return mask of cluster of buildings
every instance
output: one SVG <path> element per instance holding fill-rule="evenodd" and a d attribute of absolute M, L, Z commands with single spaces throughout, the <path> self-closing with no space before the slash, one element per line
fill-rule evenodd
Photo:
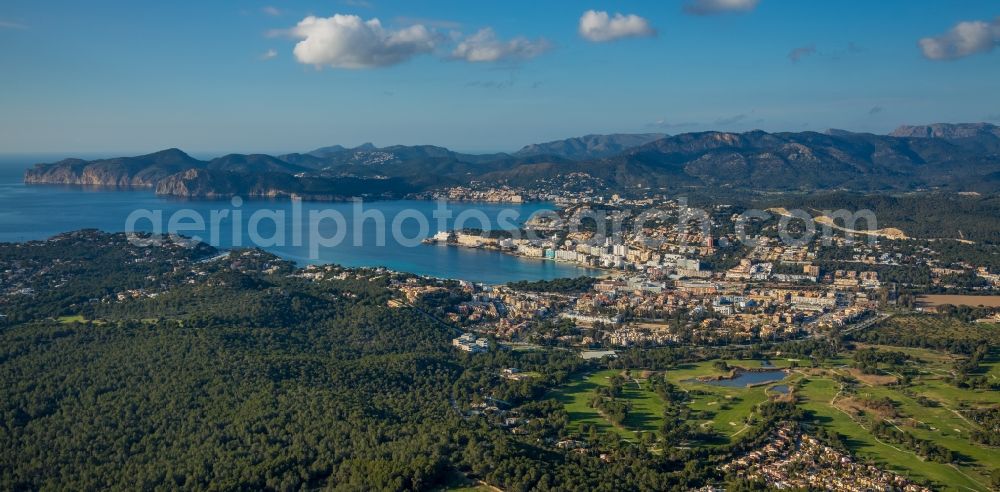
<path fill-rule="evenodd" d="M 450 231 L 437 234 L 431 241 L 462 247 L 491 249 L 515 255 L 609 270 L 609 277 L 598 282 L 588 291 L 566 295 L 520 292 L 504 287 L 471 286 L 471 301 L 463 302 L 451 315 L 453 321 L 502 340 L 555 342 L 571 345 L 609 348 L 684 343 L 745 343 L 793 338 L 867 322 L 883 303 L 893 303 L 894 294 L 881 288 L 884 282 L 901 283 L 898 273 L 913 265 L 927 265 L 940 280 L 972 272 L 992 283 L 999 279 L 986 268 L 935 267 L 936 252 L 909 241 L 850 241 L 839 237 L 819 238 L 807 243 L 786 244 L 774 237 L 756 236 L 751 248 L 728 248 L 737 237 L 721 224 L 731 212 L 726 206 L 715 207 L 694 221 L 676 220 L 691 215 L 685 205 L 667 200 L 660 201 L 573 197 L 564 193 L 560 210 L 532 218 L 518 231 L 484 234 L 474 231 Z M 577 329 L 567 331 L 563 323 L 552 333 L 537 330 L 546 319 L 565 320 Z M 619 224 L 608 234 L 580 217 L 593 215 L 599 210 L 596 220 Z M 638 221 L 634 213 L 651 209 L 659 213 Z M 708 228 L 697 226 L 698 219 L 709 224 Z"/>
<path fill-rule="evenodd" d="M 725 247 L 739 242 L 736 232 L 723 226 L 721 219 L 704 211 L 692 209 L 671 200 L 653 204 L 651 199 L 627 200 L 613 195 L 611 199 L 593 198 L 588 201 L 563 200 L 561 208 L 534 216 L 525 222 L 522 230 L 508 231 L 502 234 L 482 234 L 477 231 L 442 231 L 428 241 L 462 247 L 491 249 L 518 256 L 572 263 L 585 267 L 642 272 L 652 275 L 672 275 L 691 278 L 707 278 L 714 274 L 730 280 L 760 281 L 773 279 L 786 282 L 817 281 L 820 273 L 815 265 L 817 244 L 784 245 L 776 238 L 756 237 L 751 251 L 739 264 L 725 271 L 713 272 L 705 268 L 705 260 L 713 258 Z M 778 271 L 772 267 L 777 263 L 802 266 L 797 272 Z M 860 250 L 858 256 L 869 251 Z"/>
<path fill-rule="evenodd" d="M 75 251 L 98 252 L 102 250 L 113 250 L 125 264 L 135 265 L 162 262 L 172 266 L 172 271 L 161 278 L 152 276 L 145 279 L 147 285 L 132 289 L 124 289 L 101 298 L 87 299 L 90 303 L 122 301 L 141 298 L 156 297 L 168 288 L 167 284 L 177 283 L 185 277 L 197 276 L 198 264 L 188 257 L 189 245 L 186 240 L 165 241 L 155 248 L 138 247 L 128 242 L 123 234 L 108 234 L 93 230 L 82 230 L 57 235 L 47 240 L 3 245 L 13 250 L 35 248 L 40 246 L 58 248 L 70 244 Z M 92 267 L 92 258 L 88 255 L 57 257 L 48 257 L 44 254 L 35 254 L 18 259 L 0 262 L 0 313 L 6 305 L 23 302 L 22 297 L 33 297 L 42 292 L 49 292 L 66 287 L 73 279 L 73 272 Z"/>
<path fill-rule="evenodd" d="M 608 279 L 595 284 L 595 292 L 581 295 L 575 303 L 575 312 L 583 316 L 600 315 L 607 319 L 623 319 L 622 323 L 609 333 L 605 344 L 613 346 L 636 346 L 686 342 L 695 343 L 740 342 L 788 339 L 830 326 L 842 326 L 870 315 L 876 306 L 864 292 L 839 291 L 828 286 L 760 286 L 743 282 L 724 281 L 677 281 L 653 282 L 632 276 L 625 279 Z"/>
<path fill-rule="evenodd" d="M 520 191 L 507 187 L 493 187 L 479 188 L 456 186 L 432 193 L 431 198 L 439 200 L 460 201 L 469 201 L 518 204 L 533 200 L 527 196 Z"/>
<path fill-rule="evenodd" d="M 784 244 L 775 238 L 761 236 L 732 264 L 732 255 L 742 250 L 727 247 L 737 237 L 719 224 L 731 212 L 723 205 L 690 220 L 690 211 L 682 204 L 666 200 L 656 203 L 618 198 L 563 198 L 562 209 L 527 221 L 522 230 L 501 234 L 482 234 L 470 231 L 441 232 L 430 241 L 463 247 L 493 249 L 510 254 L 610 270 L 614 276 L 598 282 L 591 291 L 574 294 L 572 298 L 537 295 L 529 296 L 503 289 L 476 291 L 474 300 L 459 308 L 454 320 L 484 323 L 476 328 L 501 338 L 517 339 L 531 330 L 534 319 L 555 317 L 571 321 L 585 331 L 574 337 L 562 332 L 556 338 L 569 343 L 604 346 L 634 346 L 692 342 L 746 342 L 784 339 L 864 321 L 889 297 L 882 290 L 881 271 L 917 262 L 933 263 L 933 251 L 919 252 L 901 241 L 848 241 L 842 238 L 824 238 L 804 243 Z M 595 210 L 602 212 L 596 220 L 618 224 L 611 234 L 604 234 L 601 227 L 580 227 Z M 821 270 L 820 264 L 830 265 L 828 245 L 837 251 L 838 269 Z M 631 221 L 635 212 L 650 209 L 662 214 Z M 995 278 L 983 267 L 976 272 L 991 281 Z M 699 219 L 710 227 L 697 226 Z M 710 231 L 720 230 L 718 238 Z"/>
<path fill-rule="evenodd" d="M 745 479 L 763 481 L 770 487 L 785 489 L 813 489 L 863 492 L 875 490 L 894 490 L 906 492 L 929 492 L 930 489 L 914 483 L 900 475 L 882 470 L 872 465 L 858 463 L 850 455 L 824 444 L 817 439 L 803 433 L 793 424 L 786 424 L 774 431 L 761 447 L 720 467 L 724 471 Z"/>
<path fill-rule="evenodd" d="M 980 267 L 974 267 L 975 274 L 981 278 L 989 282 L 993 286 L 991 287 L 1000 288 L 1000 273 L 995 274 L 991 274 L 986 267 L 978 266 Z"/>
<path fill-rule="evenodd" d="M 935 267 L 930 268 L 933 285 L 946 288 L 953 287 L 948 279 L 953 279 L 958 277 L 967 275 L 982 279 L 986 285 L 986 290 L 990 290 L 1000 288 L 1000 274 L 996 274 L 990 273 L 986 267 L 979 267 L 969 264 L 964 264 L 957 268 Z"/>
<path fill-rule="evenodd" d="M 876 272 L 881 268 L 926 265 L 932 269 L 933 277 L 924 284 L 965 288 L 969 285 L 954 285 L 948 281 L 956 275 L 973 275 L 985 280 L 984 290 L 1000 287 L 1000 273 L 992 273 L 982 265 L 941 263 L 936 251 L 900 237 L 879 241 L 818 235 L 803 243 L 790 243 L 765 235 L 752 236 L 752 247 L 739 264 L 710 271 L 706 264 L 731 251 L 727 245 L 748 244 L 733 226 L 741 217 L 723 205 L 705 210 L 690 209 L 683 203 L 665 198 L 624 199 L 616 195 L 609 197 L 600 195 L 598 185 L 577 192 L 555 186 L 547 193 L 540 188 L 534 191 L 510 188 L 455 188 L 447 190 L 450 198 L 489 201 L 515 201 L 517 195 L 524 201 L 544 200 L 557 203 L 557 209 L 533 217 L 524 223 L 522 230 L 483 235 L 468 231 L 441 232 L 429 241 L 463 247 L 490 249 L 524 257 L 571 263 L 586 267 L 690 278 L 720 277 L 732 281 L 801 283 L 814 282 L 832 283 L 845 288 L 877 288 L 882 283 Z M 847 268 L 820 273 L 817 264 L 827 260 L 844 264 Z M 817 253 L 828 246 L 839 252 L 836 256 L 823 258 Z"/>
<path fill-rule="evenodd" d="M 591 241 L 570 239 L 560 240 L 558 235 L 533 238 L 496 237 L 464 232 L 445 232 L 436 233 L 428 242 L 453 245 L 462 247 L 491 249 L 523 257 L 571 263 L 586 267 L 622 270 L 646 270 L 662 272 L 677 271 L 688 276 L 706 275 L 700 268 L 701 262 L 696 258 L 688 258 L 691 253 L 705 252 L 710 253 L 714 248 L 691 246 L 680 246 L 662 251 L 628 245 L 608 237 L 594 245 Z"/>
<path fill-rule="evenodd" d="M 489 342 L 487 338 L 479 337 L 471 333 L 465 333 L 452 340 L 452 345 L 460 350 L 471 353 L 477 353 L 489 351 Z"/>
<path fill-rule="evenodd" d="M 728 280 L 724 278 L 692 279 L 652 278 L 648 275 L 632 272 L 596 280 L 588 290 L 571 293 L 523 291 L 513 287 L 460 283 L 453 297 L 460 300 L 447 307 L 446 317 L 456 325 L 505 341 L 554 341 L 566 345 L 597 347 L 622 347 L 690 343 L 752 343 L 757 341 L 790 339 L 862 321 L 872 316 L 878 307 L 870 290 L 860 287 L 848 288 L 814 283 L 803 285 Z M 411 304 L 421 296 L 446 290 L 443 283 L 423 283 L 413 280 L 396 286 Z M 566 328 L 560 321 L 568 321 L 572 331 L 545 332 L 554 326 Z"/>
<path fill-rule="evenodd" d="M 408 303 L 411 304 L 415 303 L 419 299 L 424 296 L 447 291 L 444 287 L 437 285 L 427 285 L 416 282 L 414 278 L 399 285 L 398 288 Z"/>
<path fill-rule="evenodd" d="M 128 289 L 124 291 L 118 292 L 114 295 L 119 302 L 131 299 L 150 298 L 154 298 L 161 294 L 158 292 L 150 292 L 145 289 Z"/>
<path fill-rule="evenodd" d="M 179 285 L 206 283 L 222 284 L 228 281 L 226 276 L 211 275 L 223 271 L 276 273 L 282 271 L 292 271 L 291 263 L 257 249 L 250 249 L 219 253 L 207 246 L 182 238 L 163 240 L 155 245 L 134 245 L 123 233 L 111 234 L 93 230 L 82 230 L 60 234 L 47 240 L 1 245 L 11 249 L 0 262 L 0 312 L 6 311 L 9 307 L 28 302 L 31 297 L 73 287 L 75 272 L 87 271 L 97 266 L 110 270 L 124 265 L 141 267 L 155 265 L 155 269 L 128 288 L 115 285 L 115 290 L 99 297 L 81 300 L 68 307 L 81 312 L 88 305 L 122 303 L 162 296 Z M 22 248 L 37 248 L 34 254 L 19 258 L 15 251 Z M 53 247 L 60 256 L 50 256 L 46 250 Z"/>
<path fill-rule="evenodd" d="M 444 199 L 456 201 L 478 201 L 508 203 L 520 203 L 536 201 L 550 202 L 562 206 L 581 204 L 610 204 L 622 206 L 649 206 L 660 201 L 653 198 L 628 199 L 615 194 L 608 196 L 602 196 L 601 191 L 607 190 L 607 183 L 586 173 L 580 172 L 573 172 L 551 179 L 538 179 L 533 186 L 525 188 L 517 188 L 478 181 L 471 181 L 468 186 L 458 186 L 411 194 L 409 198 L 420 199 Z M 514 197 L 520 197 L 520 201 L 515 201 Z"/>

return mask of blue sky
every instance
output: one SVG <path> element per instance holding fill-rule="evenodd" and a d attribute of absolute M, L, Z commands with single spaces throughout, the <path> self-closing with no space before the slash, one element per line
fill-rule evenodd
<path fill-rule="evenodd" d="M 718 130 L 819 131 L 832 127 L 884 133 L 901 124 L 1000 120 L 1000 4 L 994 1 L 686 0 L 655 2 L 507 1 L 501 2 L 368 0 L 229 2 L 38 1 L 6 0 L 0 6 L 0 152 L 141 152 L 176 146 L 194 152 L 270 152 L 303 151 L 328 144 L 437 144 L 464 151 L 515 150 L 524 144 L 591 133 Z M 587 40 L 580 30 L 581 18 L 588 9 L 609 14 L 597 21 Z M 356 23 L 345 17 L 332 22 L 334 14 L 359 16 Z M 299 25 L 309 16 L 315 16 L 313 27 Z M 637 16 L 615 21 L 615 13 Z"/>

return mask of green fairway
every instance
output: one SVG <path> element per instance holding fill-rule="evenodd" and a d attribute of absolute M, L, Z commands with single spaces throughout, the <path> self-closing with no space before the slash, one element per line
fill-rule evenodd
<path fill-rule="evenodd" d="M 939 379 L 919 379 L 912 384 L 911 388 L 918 393 L 926 396 L 932 399 L 946 403 L 950 406 L 957 406 L 963 403 L 974 404 L 1000 403 L 1000 395 L 997 391 L 963 389 L 957 388 L 951 384 Z"/>
<path fill-rule="evenodd" d="M 632 440 L 637 438 L 636 432 L 658 432 L 663 422 L 664 405 L 660 397 L 650 390 L 644 379 L 631 379 L 624 387 L 623 398 L 632 403 L 632 409 L 621 426 L 614 425 L 589 404 L 597 386 L 608 386 L 611 377 L 622 372 L 617 370 L 605 370 L 580 376 L 558 390 L 553 396 L 564 405 L 569 416 L 572 427 L 578 429 L 581 424 L 593 424 L 602 432 L 614 431 L 626 439 Z"/>
<path fill-rule="evenodd" d="M 899 347 L 888 345 L 880 345 L 859 343 L 856 344 L 858 349 L 870 348 L 887 351 L 902 352 L 922 361 L 926 361 L 934 363 L 946 363 L 954 361 L 960 357 L 948 353 L 943 351 L 937 351 L 923 348 L 905 347 Z"/>
<path fill-rule="evenodd" d="M 701 416 L 699 425 L 712 428 L 721 435 L 731 439 L 742 433 L 746 427 L 746 420 L 752 414 L 754 407 L 767 399 L 765 385 L 752 388 L 732 388 L 700 384 L 681 385 L 691 393 L 692 400 L 689 406 Z"/>
<path fill-rule="evenodd" d="M 851 451 L 862 457 L 874 460 L 889 469 L 898 471 L 908 476 L 932 480 L 940 487 L 950 487 L 954 490 L 988 490 L 983 484 L 988 483 L 987 477 L 969 467 L 964 467 L 960 470 L 948 465 L 923 460 L 911 452 L 898 446 L 880 442 L 848 414 L 831 404 L 839 389 L 839 383 L 829 379 L 813 377 L 808 379 L 798 392 L 801 407 L 813 412 L 816 422 L 842 435 Z M 953 439 L 934 439 L 939 443 L 961 453 L 963 448 L 968 451 L 968 440 L 959 445 L 953 435 L 949 434 Z M 857 393 L 888 396 L 891 389 L 864 387 Z M 952 420 L 945 415 L 936 416 L 920 412 L 919 416 L 942 425 Z M 914 411 L 913 406 L 919 406 L 910 400 L 912 404 L 902 407 L 903 412 Z M 908 427 L 907 431 L 923 438 L 933 438 L 929 435 L 916 432 Z M 975 453 L 986 460 L 991 451 L 984 449 L 985 453 Z M 902 400 L 902 396 L 892 391 L 893 401 Z"/>
<path fill-rule="evenodd" d="M 938 443 L 958 453 L 963 463 L 959 469 L 983 483 L 989 483 L 990 467 L 1000 466 L 997 450 L 970 441 L 970 433 L 979 427 L 962 416 L 952 407 L 945 403 L 938 407 L 923 407 L 914 399 L 897 392 L 884 391 L 874 394 L 888 396 L 897 403 L 902 414 L 908 417 L 904 422 L 910 424 L 903 427 L 917 437 Z M 985 465 L 985 469 L 975 466 L 976 463 Z"/>
<path fill-rule="evenodd" d="M 665 372 L 668 379 L 676 384 L 682 383 L 687 380 L 707 376 L 724 376 L 729 373 L 721 371 L 714 367 L 714 361 L 702 361 L 702 362 L 682 364 Z M 749 369 L 758 369 L 767 367 L 764 361 L 760 360 L 750 360 L 726 359 L 725 362 L 731 367 L 739 367 Z M 784 359 L 773 359 L 768 361 L 773 368 L 787 368 L 792 364 L 792 360 Z"/>
<path fill-rule="evenodd" d="M 875 460 L 887 468 L 914 477 L 933 481 L 942 487 L 951 487 L 956 490 L 986 490 L 991 470 L 1000 467 L 995 449 L 975 444 L 969 440 L 969 433 L 976 427 L 954 411 L 962 404 L 978 406 L 1000 403 L 1000 393 L 986 390 L 960 389 L 942 380 L 941 373 L 947 373 L 955 358 L 938 352 L 921 349 L 906 349 L 907 353 L 920 360 L 914 363 L 923 372 L 906 390 L 910 396 L 897 387 L 861 385 L 857 388 L 857 396 L 875 398 L 888 397 L 894 402 L 901 416 L 895 422 L 915 437 L 932 441 L 946 447 L 959 455 L 961 463 L 958 467 L 923 460 L 908 450 L 896 445 L 878 442 L 862 425 L 832 403 L 840 388 L 840 383 L 833 380 L 831 371 L 846 374 L 845 370 L 836 368 L 850 363 L 850 354 L 824 364 L 826 375 L 808 375 L 809 369 L 798 370 L 781 383 L 791 385 L 801 382 L 803 387 L 795 392 L 801 407 L 814 413 L 815 422 L 841 434 L 852 451 L 861 457 Z M 667 372 L 667 378 L 691 394 L 691 407 L 699 418 L 699 425 L 713 429 L 731 440 L 737 438 L 755 407 L 768 398 L 767 385 L 748 388 L 716 386 L 696 380 L 700 377 L 725 375 L 710 361 L 682 365 Z M 760 361 L 726 360 L 728 365 L 749 368 L 761 367 Z M 940 402 L 936 407 L 923 407 L 917 401 L 915 395 L 922 395 Z M 777 367 L 790 367 L 791 360 L 777 358 L 770 363 Z M 991 360 L 985 372 L 996 370 Z M 878 348 L 895 351 L 894 346 Z"/>
<path fill-rule="evenodd" d="M 996 449 L 971 442 L 970 433 L 981 428 L 957 412 L 964 407 L 979 407 L 1000 404 L 1000 392 L 978 389 L 959 388 L 946 379 L 959 356 L 925 349 L 873 346 L 880 350 L 901 350 L 914 358 L 908 364 L 917 371 L 908 386 L 889 386 L 873 377 L 857 382 L 852 395 L 841 395 L 841 383 L 833 378 L 849 375 L 853 355 L 848 351 L 810 370 L 810 362 L 778 357 L 769 360 L 771 367 L 792 369 L 792 373 L 780 382 L 751 387 L 733 387 L 710 384 L 697 378 L 725 376 L 730 372 L 721 370 L 716 361 L 704 361 L 679 365 L 664 372 L 666 379 L 688 393 L 692 424 L 714 432 L 720 437 L 701 445 L 715 445 L 738 440 L 757 406 L 769 398 L 781 395 L 769 389 L 777 383 L 797 388 L 793 393 L 800 407 L 813 413 L 813 422 L 840 434 L 851 451 L 859 457 L 918 480 L 933 482 L 936 489 L 987 491 L 992 470 L 1000 468 L 1000 454 Z M 609 385 L 610 378 L 623 372 L 619 370 L 604 370 L 580 376 L 556 392 L 556 398 L 564 404 L 573 426 L 592 424 L 602 431 L 616 432 L 625 439 L 634 440 L 638 431 L 657 431 L 662 422 L 663 403 L 658 396 L 646 389 L 644 379 L 629 380 L 622 396 L 634 405 L 622 426 L 615 426 L 589 405 L 596 387 Z M 902 445 L 880 441 L 868 431 L 873 419 L 884 418 L 867 411 L 861 416 L 850 416 L 849 398 L 891 399 L 897 412 L 887 422 L 918 439 L 933 442 L 954 452 L 958 458 L 957 465 L 937 463 L 923 459 Z M 724 360 L 728 366 L 751 369 L 769 366 L 760 360 L 731 360 Z M 982 364 L 982 374 L 996 375 L 998 362 L 991 358 Z M 918 400 L 918 395 L 934 401 Z"/>
<path fill-rule="evenodd" d="M 462 486 L 454 488 L 445 489 L 449 492 L 487 492 L 495 490 L 495 489 L 485 485 L 474 485 L 470 486 Z"/>
<path fill-rule="evenodd" d="M 1000 359 L 994 359 L 989 361 L 988 361 L 981 364 L 984 369 L 984 374 L 989 378 L 994 381 L 1000 381 Z"/>
<path fill-rule="evenodd" d="M 673 370 L 667 371 L 667 379 L 689 393 L 691 400 L 690 406 L 700 417 L 698 424 L 704 428 L 710 428 L 730 440 L 740 435 L 746 429 L 746 422 L 756 406 L 767 399 L 766 388 L 771 385 L 756 386 L 751 388 L 718 386 L 697 381 L 696 378 L 708 376 L 723 376 L 727 374 L 714 367 L 713 362 L 708 361 L 692 364 L 684 364 Z M 750 369 L 766 367 L 762 360 L 737 360 L 725 360 L 730 367 L 741 367 Z M 785 359 L 769 360 L 771 366 L 778 368 L 791 367 L 792 361 Z"/>

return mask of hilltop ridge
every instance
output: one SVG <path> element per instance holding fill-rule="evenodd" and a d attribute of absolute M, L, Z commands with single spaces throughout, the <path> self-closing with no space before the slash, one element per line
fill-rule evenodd
<path fill-rule="evenodd" d="M 908 191 L 924 189 L 993 192 L 1000 188 L 1000 128 L 987 123 L 902 126 L 888 135 L 832 130 L 825 132 L 694 132 L 675 135 L 651 134 L 593 135 L 526 146 L 515 153 L 468 154 L 433 145 L 375 147 L 370 142 L 350 149 L 339 145 L 279 156 L 231 154 L 208 161 L 198 160 L 175 148 L 140 156 L 93 160 L 67 159 L 49 164 L 37 164 L 25 173 L 26 184 L 65 184 L 155 188 L 158 193 L 188 196 L 227 196 L 233 194 L 276 196 L 296 194 L 334 199 L 360 192 L 364 195 L 395 195 L 477 183 L 538 188 L 548 181 L 572 175 L 589 177 L 606 190 L 655 189 L 667 190 L 682 187 L 715 187 L 764 191 L 795 190 Z"/>

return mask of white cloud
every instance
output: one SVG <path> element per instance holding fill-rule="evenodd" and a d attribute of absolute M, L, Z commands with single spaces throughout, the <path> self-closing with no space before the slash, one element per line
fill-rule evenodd
<path fill-rule="evenodd" d="M 265 6 L 260 10 L 265 14 L 271 16 L 278 16 L 282 15 L 282 10 L 276 7 L 272 6 Z"/>
<path fill-rule="evenodd" d="M 551 44 L 544 39 L 531 40 L 523 37 L 518 37 L 505 41 L 498 39 L 492 28 L 484 28 L 460 41 L 452 53 L 452 57 L 471 62 L 490 62 L 517 59 L 528 59 L 539 55 L 550 49 Z"/>
<path fill-rule="evenodd" d="M 403 62 L 417 55 L 432 52 L 437 43 L 437 36 L 424 26 L 419 24 L 396 30 L 385 29 L 377 19 L 364 20 L 357 16 L 337 14 L 327 18 L 311 16 L 305 18 L 289 31 L 292 36 L 301 40 L 295 46 L 293 52 L 297 61 L 318 67 L 327 66 L 337 68 L 356 69 L 389 66 Z"/>
<path fill-rule="evenodd" d="M 274 49 L 268 49 L 268 50 L 261 54 L 259 57 L 260 60 L 265 61 L 273 59 L 277 57 L 278 56 L 278 52 Z"/>
<path fill-rule="evenodd" d="M 754 10 L 758 4 L 760 0 L 689 0 L 684 7 L 685 12 L 697 15 L 715 15 L 713 14 L 748 12 Z"/>
<path fill-rule="evenodd" d="M 578 33 L 584 38 L 593 42 L 605 42 L 630 37 L 648 37 L 656 35 L 656 31 L 645 18 L 632 14 L 624 15 L 616 12 L 612 17 L 605 11 L 588 10 L 584 12 L 579 21 Z"/>
<path fill-rule="evenodd" d="M 931 60 L 953 60 L 979 53 L 991 52 L 1000 42 L 1000 16 L 990 22 L 984 21 L 967 21 L 958 23 L 947 32 L 938 36 L 922 38 L 919 43 L 924 56 Z"/>
<path fill-rule="evenodd" d="M 420 24 L 431 28 L 448 29 L 456 30 L 461 28 L 463 26 L 460 22 L 444 19 L 420 17 L 400 16 L 392 18 L 392 22 L 399 25 L 407 25 Z"/>

